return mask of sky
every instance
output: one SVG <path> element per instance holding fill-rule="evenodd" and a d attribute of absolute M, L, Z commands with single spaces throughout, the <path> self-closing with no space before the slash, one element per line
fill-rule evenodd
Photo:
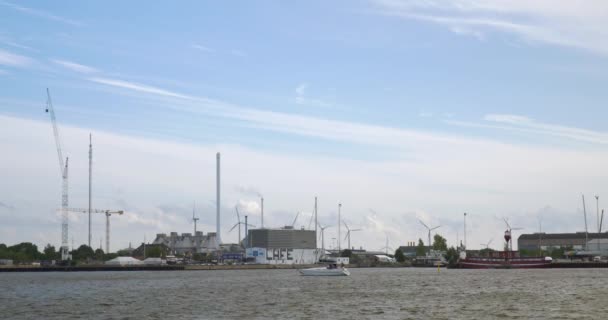
<path fill-rule="evenodd" d="M 581 194 L 586 196 L 588 231 L 598 230 L 597 208 L 602 210 L 608 183 L 608 131 L 605 127 L 608 71 L 608 4 L 604 1 L 442 0 L 280 1 L 231 2 L 191 1 L 152 4 L 147 1 L 0 1 L 0 243 L 14 244 L 24 241 L 61 246 L 61 179 L 51 122 L 46 109 L 46 89 L 50 89 L 64 154 L 69 157 L 69 207 L 88 207 L 88 138 L 93 137 L 93 208 L 125 210 L 124 216 L 112 216 L 111 251 L 153 240 L 157 233 L 193 232 L 192 213 L 195 205 L 201 231 L 215 232 L 215 154 L 222 153 L 221 235 L 224 242 L 237 242 L 235 207 L 254 225 L 260 227 L 260 196 L 265 198 L 265 228 L 293 225 L 310 229 L 315 195 L 319 200 L 319 222 L 325 227 L 326 248 L 337 245 L 338 203 L 342 203 L 341 217 L 353 231 L 351 245 L 373 250 L 396 247 L 428 236 L 421 220 L 454 245 L 464 238 L 464 211 L 467 215 L 467 247 L 503 247 L 504 218 L 521 233 L 585 231 Z M 87 219 L 83 214 L 70 214 L 69 240 L 76 246 L 87 242 Z M 93 215 L 93 248 L 105 238 L 105 217 Z M 342 223 L 340 242 L 344 248 L 346 228 Z"/>

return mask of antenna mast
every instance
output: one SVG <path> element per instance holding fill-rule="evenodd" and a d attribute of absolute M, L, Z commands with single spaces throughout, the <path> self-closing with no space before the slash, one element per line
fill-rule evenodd
<path fill-rule="evenodd" d="M 340 240 L 341 234 L 341 208 L 342 204 L 340 203 L 339 202 L 338 219 L 338 238 L 337 242 L 338 246 L 338 254 L 340 253 L 341 249 L 341 244 Z"/>
<path fill-rule="evenodd" d="M 89 180 L 88 201 L 88 244 L 90 248 L 91 246 L 92 237 L 91 230 L 91 224 L 92 202 L 92 158 L 93 154 L 92 147 L 92 136 L 90 133 L 89 155 Z"/>

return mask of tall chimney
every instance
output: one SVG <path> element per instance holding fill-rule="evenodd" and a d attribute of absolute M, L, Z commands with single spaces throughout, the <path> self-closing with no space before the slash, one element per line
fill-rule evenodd
<path fill-rule="evenodd" d="M 91 247 L 91 242 L 92 238 L 91 231 L 91 224 L 92 202 L 92 158 L 93 154 L 92 145 L 92 136 L 90 133 L 89 155 L 89 176 L 88 197 L 88 246 Z"/>
<path fill-rule="evenodd" d="M 216 241 L 218 245 L 221 244 L 220 227 L 220 154 L 219 151 L 216 155 L 216 171 L 217 169 L 216 176 L 216 211 Z"/>

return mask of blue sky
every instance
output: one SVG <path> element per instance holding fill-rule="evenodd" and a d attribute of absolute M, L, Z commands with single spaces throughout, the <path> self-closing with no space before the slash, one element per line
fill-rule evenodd
<path fill-rule="evenodd" d="M 462 211 L 479 210 L 477 243 L 501 234 L 500 216 L 510 216 L 532 232 L 541 213 L 559 217 L 543 224 L 555 231 L 570 231 L 572 222 L 583 225 L 578 213 L 580 193 L 600 194 L 606 186 L 601 164 L 606 158 L 606 74 L 608 63 L 606 4 L 601 1 L 557 3 L 550 1 L 369 1 L 243 2 L 214 2 L 196 1 L 163 4 L 144 2 L 80 2 L 0 1 L 0 113 L 5 151 L 2 175 L 34 182 L 47 199 L 27 196 L 28 183 L 21 189 L 4 182 L 0 211 L 6 229 L 0 242 L 29 241 L 28 234 L 37 233 L 35 242 L 46 243 L 58 239 L 54 213 L 59 191 L 50 125 L 44 109 L 45 87 L 51 89 L 67 153 L 75 156 L 74 168 L 86 168 L 86 136 L 91 131 L 100 139 L 99 153 L 122 155 L 95 164 L 114 178 L 99 177 L 99 205 L 113 206 L 129 204 L 131 221 L 116 226 L 151 238 L 155 232 L 188 231 L 187 211 L 193 199 L 213 199 L 212 184 L 200 185 L 202 177 L 212 177 L 214 151 L 219 149 L 237 174 L 226 181 L 226 219 L 232 223 L 232 202 L 257 214 L 256 197 L 238 186 L 258 190 L 269 199 L 269 215 L 275 214 L 277 227 L 300 210 L 310 210 L 310 199 L 316 194 L 327 203 L 344 202 L 352 211 L 351 223 L 364 227 L 358 246 L 383 247 L 385 232 L 401 244 L 425 236 L 415 218 L 446 225 L 441 232 L 455 243 Z M 12 221 L 15 214 L 26 218 L 50 215 L 48 225 L 28 226 Z M 83 201 L 86 174 L 74 174 L 73 201 Z M 202 162 L 210 165 L 208 172 L 198 177 L 187 173 L 199 169 Z M 136 240 L 125 235 L 116 239 L 118 247 Z M 76 238 L 85 241 L 77 226 L 83 221 L 74 221 Z M 324 213 L 329 222 L 335 213 L 332 205 Z M 27 167 L 22 158 L 40 158 Z M 130 140 L 140 148 L 119 147 Z M 177 150 L 194 158 L 171 154 L 167 150 Z M 178 168 L 184 175 L 160 173 Z M 370 207 L 385 213 L 370 217 Z M 151 171 L 144 171 L 140 161 L 150 163 Z M 213 227 L 212 216 L 206 230 Z"/>

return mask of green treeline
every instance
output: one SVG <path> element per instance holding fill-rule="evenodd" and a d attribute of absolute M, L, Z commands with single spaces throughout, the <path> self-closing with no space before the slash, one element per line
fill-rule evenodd
<path fill-rule="evenodd" d="M 11 259 L 15 264 L 37 261 L 42 261 L 61 260 L 60 252 L 53 246 L 48 243 L 40 253 L 36 245 L 28 242 L 24 242 L 12 246 L 8 246 L 4 244 L 0 244 L 0 259 Z M 94 250 L 90 247 L 86 245 L 81 245 L 79 248 L 70 252 L 74 261 L 102 261 L 116 257 L 116 254 L 106 254 L 100 249 Z"/>

